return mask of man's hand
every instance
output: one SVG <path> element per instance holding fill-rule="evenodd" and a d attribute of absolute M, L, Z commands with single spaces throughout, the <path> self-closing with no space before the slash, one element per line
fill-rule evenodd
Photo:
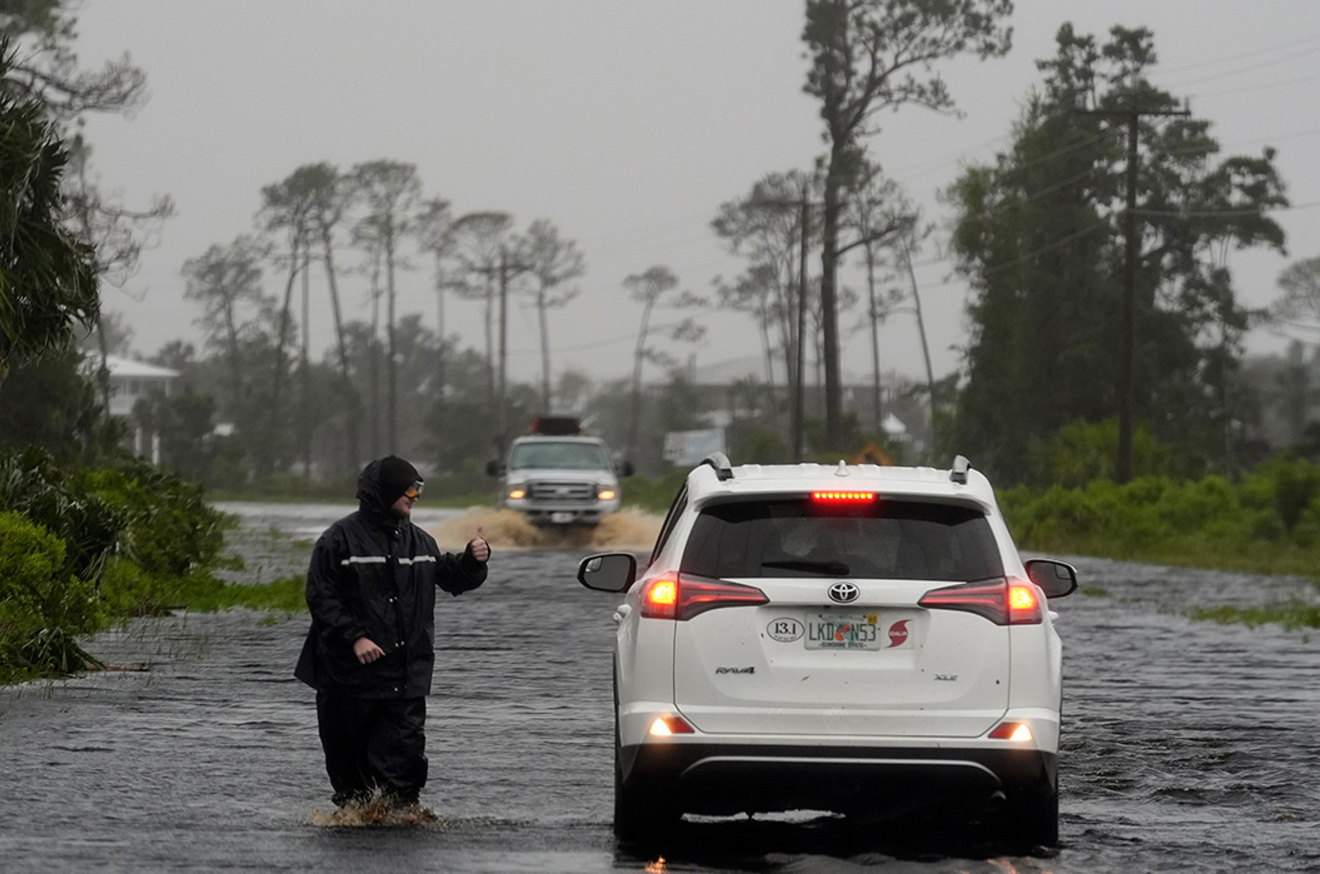
<path fill-rule="evenodd" d="M 483 536 L 483 529 L 480 525 L 477 530 L 477 534 L 467 545 L 473 556 L 477 561 L 484 563 L 489 559 L 490 553 L 490 548 L 488 543 Z"/>
<path fill-rule="evenodd" d="M 385 657 L 385 652 L 369 638 L 363 637 L 357 640 L 353 645 L 353 650 L 355 655 L 361 664 L 369 664 L 380 658 Z"/>

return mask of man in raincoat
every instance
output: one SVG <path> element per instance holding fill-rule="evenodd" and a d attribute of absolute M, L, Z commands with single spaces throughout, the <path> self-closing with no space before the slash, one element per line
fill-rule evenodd
<path fill-rule="evenodd" d="M 315 544 L 306 583 L 306 597 L 312 620 L 294 675 L 316 690 L 318 726 L 335 803 L 340 806 L 367 801 L 379 795 L 395 806 L 415 805 L 427 778 L 424 726 L 434 664 L 434 614 L 437 587 L 455 596 L 480 586 L 486 578 L 490 546 L 479 536 L 470 541 L 462 554 L 441 552 L 432 536 L 410 521 L 411 509 L 422 492 L 423 480 L 411 463 L 393 455 L 369 463 L 359 476 L 357 491 L 360 509 L 330 525 Z"/>

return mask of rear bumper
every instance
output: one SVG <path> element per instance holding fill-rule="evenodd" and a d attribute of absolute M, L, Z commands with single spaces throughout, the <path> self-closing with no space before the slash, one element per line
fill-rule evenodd
<path fill-rule="evenodd" d="M 620 749 L 621 776 L 628 789 L 667 798 L 685 812 L 717 815 L 802 809 L 859 812 L 890 817 L 933 811 L 950 814 L 982 811 L 1035 794 L 1054 784 L 1058 757 L 1041 750 L 972 748 L 946 749 L 774 746 L 689 743 L 648 743 Z"/>

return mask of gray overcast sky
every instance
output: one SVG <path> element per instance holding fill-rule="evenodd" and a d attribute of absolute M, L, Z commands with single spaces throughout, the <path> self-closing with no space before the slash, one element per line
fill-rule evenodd
<path fill-rule="evenodd" d="M 552 317 L 554 369 L 573 367 L 599 379 L 625 376 L 641 312 L 622 290 L 624 276 L 667 264 L 693 291 L 708 291 L 713 277 L 737 275 L 743 265 L 723 252 L 708 228 L 719 204 L 744 194 L 766 173 L 808 168 L 822 149 L 816 103 L 803 93 L 803 0 L 225 0 L 87 0 L 80 13 L 78 50 L 85 67 L 97 67 L 127 51 L 149 77 L 150 102 L 133 118 L 97 117 L 88 124 L 96 176 L 129 205 L 144 205 L 153 193 L 171 194 L 179 209 L 123 290 L 105 289 L 106 309 L 125 314 L 139 354 L 153 354 L 168 339 L 198 340 L 196 306 L 182 299 L 181 263 L 252 229 L 261 189 L 308 163 L 326 160 L 346 170 L 359 161 L 386 159 L 415 163 L 427 194 L 449 200 L 455 213 L 486 209 L 510 212 L 521 230 L 536 218 L 549 218 L 584 251 L 588 264 L 581 297 Z M 912 107 L 882 119 L 883 132 L 870 142 L 871 155 L 938 221 L 946 217 L 935 196 L 967 162 L 985 162 L 1006 142 L 1025 95 L 1040 80 L 1033 61 L 1054 55 L 1054 34 L 1063 21 L 1101 38 L 1113 24 L 1150 27 L 1159 57 L 1156 83 L 1192 100 L 1193 113 L 1209 120 L 1226 154 L 1255 154 L 1273 144 L 1294 208 L 1274 216 L 1288 230 L 1289 257 L 1263 252 L 1234 253 L 1230 261 L 1244 303 L 1261 307 L 1277 296 L 1276 277 L 1290 261 L 1320 255 L 1320 9 L 1318 0 L 1016 0 L 1014 51 L 1004 60 L 961 60 L 940 67 L 965 117 L 955 120 Z M 937 377 L 957 368 L 965 339 L 965 288 L 929 246 L 918 270 Z M 710 332 L 696 351 L 699 367 L 759 354 L 758 332 L 749 317 L 714 312 L 704 318 Z M 884 367 L 915 378 L 924 372 L 913 318 L 899 313 L 883 329 Z M 516 310 L 510 316 L 510 378 L 532 379 L 539 369 L 532 310 Z M 400 276 L 400 313 L 418 312 L 434 328 L 435 306 L 430 265 L 419 258 L 418 269 Z M 451 300 L 448 323 L 468 347 L 483 348 L 478 304 Z M 868 337 L 861 331 L 845 337 L 845 370 L 869 373 Z M 364 277 L 343 282 L 348 318 L 368 318 Z M 329 305 L 313 312 L 314 357 L 330 343 Z M 1277 351 L 1285 341 L 1260 328 L 1249 337 L 1249 352 Z M 271 293 L 283 289 L 278 270 L 266 271 Z"/>

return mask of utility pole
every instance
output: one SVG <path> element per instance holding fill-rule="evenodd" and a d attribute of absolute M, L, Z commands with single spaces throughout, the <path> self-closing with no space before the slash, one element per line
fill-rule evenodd
<path fill-rule="evenodd" d="M 521 262 L 511 262 L 506 246 L 501 246 L 498 273 L 499 310 L 498 321 L 498 371 L 496 383 L 496 394 L 497 416 L 495 441 L 501 456 L 507 445 L 507 412 L 506 408 L 507 386 L 506 374 L 507 368 L 508 292 L 511 279 L 531 269 L 531 265 Z"/>
<path fill-rule="evenodd" d="M 808 182 L 804 180 L 799 204 L 800 210 L 799 226 L 800 234 L 798 292 L 796 324 L 795 364 L 793 370 L 794 381 L 792 423 L 794 460 L 799 463 L 803 462 L 804 402 L 804 349 L 808 285 L 809 213 Z"/>
<path fill-rule="evenodd" d="M 498 342 L 499 356 L 497 386 L 497 419 L 496 432 L 500 450 L 504 451 L 506 440 L 506 382 L 507 360 L 507 306 L 509 275 L 509 269 L 507 251 L 501 246 L 500 255 L 499 282 L 499 327 Z"/>
<path fill-rule="evenodd" d="M 1124 291 L 1122 305 L 1121 344 L 1118 380 L 1119 429 L 1115 476 L 1117 483 L 1125 483 L 1131 479 L 1136 338 L 1136 288 L 1138 263 L 1140 258 L 1140 242 L 1136 219 L 1136 207 L 1139 164 L 1139 123 L 1142 116 L 1190 116 L 1189 110 L 1144 110 L 1133 105 L 1124 109 L 1082 111 L 1086 114 L 1123 118 L 1127 123 L 1127 136 Z"/>

